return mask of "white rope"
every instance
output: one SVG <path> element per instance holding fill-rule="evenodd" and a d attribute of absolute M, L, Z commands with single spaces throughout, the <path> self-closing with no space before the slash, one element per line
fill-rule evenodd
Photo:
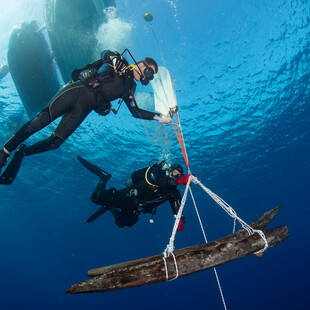
<path fill-rule="evenodd" d="M 258 233 L 265 243 L 264 248 L 254 253 L 254 254 L 258 254 L 264 252 L 268 247 L 268 242 L 262 230 L 258 230 L 254 229 L 246 223 L 240 218 L 232 207 L 221 198 L 214 193 L 209 189 L 202 184 L 196 177 L 192 176 L 192 180 L 195 184 L 199 184 L 206 193 L 226 212 L 233 218 L 234 218 L 234 230 L 235 228 L 235 221 L 237 220 L 244 229 L 251 235 L 255 233 Z"/>
<path fill-rule="evenodd" d="M 178 266 L 177 263 L 174 253 L 172 252 L 166 253 L 168 252 L 164 252 L 163 255 L 164 255 L 163 258 L 165 266 L 166 277 L 166 281 L 172 281 L 178 278 L 179 274 Z M 176 275 L 173 279 L 169 280 L 169 273 L 168 271 L 166 259 L 170 254 L 173 256 L 176 273 Z"/>
<path fill-rule="evenodd" d="M 192 198 L 195 209 L 199 222 L 202 232 L 204 237 L 205 243 L 208 243 L 204 228 L 202 224 L 202 223 L 199 212 L 198 213 L 198 209 L 193 195 L 191 188 L 189 188 L 190 193 Z"/>
<path fill-rule="evenodd" d="M 261 253 L 265 251 L 268 247 L 268 242 L 263 232 L 264 231 L 254 229 L 242 220 L 231 206 L 205 186 L 194 176 L 190 175 L 187 182 L 178 213 L 176 217 L 169 243 L 163 253 L 163 258 L 165 266 L 166 277 L 166 281 L 171 281 L 177 279 L 179 275 L 178 267 L 176 259 L 174 253 L 174 243 L 175 237 L 183 211 L 189 189 L 197 215 L 203 234 L 206 243 L 208 243 L 207 239 L 202 223 L 195 200 L 192 191 L 190 187 L 191 181 L 196 184 L 200 185 L 205 192 L 227 213 L 234 219 L 234 226 L 233 230 L 235 231 L 236 219 L 246 231 L 251 235 L 257 232 L 263 240 L 265 244 L 264 248 L 254 253 L 255 254 Z M 176 275 L 173 279 L 169 280 L 169 274 L 166 259 L 170 255 L 174 256 L 173 257 L 176 271 Z M 227 308 L 225 300 L 216 268 L 213 268 L 215 275 L 216 279 L 219 289 L 223 304 L 225 310 L 227 310 Z"/>
<path fill-rule="evenodd" d="M 188 179 L 181 203 L 177 214 L 172 232 L 169 243 L 166 248 L 164 252 L 165 253 L 170 253 L 174 251 L 174 241 L 177 230 L 183 211 L 184 207 L 187 197 L 189 186 L 192 176 L 191 174 L 190 177 Z"/>
<path fill-rule="evenodd" d="M 152 31 L 154 38 L 160 53 L 161 57 L 166 68 L 167 68 L 167 67 L 164 56 L 163 55 L 159 42 L 157 39 L 157 38 L 153 29 L 152 25 L 150 23 L 150 27 Z"/>
<path fill-rule="evenodd" d="M 198 218 L 202 231 L 204 237 L 205 243 L 208 243 L 208 241 L 206 236 L 205 231 L 203 227 L 199 212 L 191 189 L 190 187 L 189 189 L 193 202 L 196 212 Z M 213 270 L 215 274 L 216 279 L 219 289 L 223 304 L 225 310 L 227 310 L 225 299 L 223 294 L 220 281 L 218 276 L 217 271 L 215 267 L 213 267 Z"/>
<path fill-rule="evenodd" d="M 190 175 L 188 179 L 179 210 L 178 211 L 170 239 L 169 243 L 163 253 L 163 258 L 165 266 L 166 280 L 169 281 L 169 277 L 166 259 L 170 254 L 173 255 L 174 262 L 176 270 L 176 275 L 171 281 L 178 277 L 178 268 L 176 259 L 173 253 L 174 249 L 174 241 L 177 230 L 183 211 L 189 189 L 194 204 L 197 215 L 204 237 L 206 243 L 208 243 L 207 239 L 201 220 L 195 200 L 192 191 L 189 187 L 192 180 L 194 184 L 199 184 L 206 193 L 231 216 L 234 220 L 233 232 L 235 232 L 236 220 L 240 223 L 243 228 L 251 235 L 255 233 L 258 233 L 265 243 L 264 248 L 254 253 L 255 254 L 261 253 L 265 251 L 268 247 L 268 242 L 263 231 L 254 229 L 237 216 L 237 214 L 233 208 L 221 198 L 214 193 L 209 189 L 204 186 L 197 178 L 190 173 L 190 169 L 188 165 L 188 172 Z M 223 304 L 225 310 L 227 310 L 225 299 L 222 290 L 219 278 L 217 272 L 216 267 L 213 268 L 219 289 Z M 182 129 L 178 112 L 178 123 L 176 124 L 172 123 L 173 126 L 177 125 L 180 131 L 186 157 L 188 159 L 185 143 Z"/>
<path fill-rule="evenodd" d="M 171 254 L 173 257 L 176 270 L 176 276 L 172 279 L 170 281 L 172 281 L 178 278 L 179 272 L 178 273 L 178 268 L 175 256 L 173 253 L 174 249 L 174 241 L 177 230 L 183 211 L 185 203 L 187 198 L 188 191 L 189 189 L 194 204 L 199 221 L 204 237 L 206 243 L 208 242 L 207 239 L 202 223 L 194 197 L 190 188 L 191 180 L 195 177 L 191 174 L 188 179 L 179 210 L 177 215 L 175 221 L 171 237 L 170 236 L 170 241 L 165 250 L 163 253 L 163 258 L 165 266 L 166 280 L 167 281 L 169 281 L 169 274 L 168 271 L 166 259 Z M 223 304 L 225 310 L 227 310 L 227 309 L 224 296 L 222 290 L 219 278 L 217 272 L 216 268 L 215 267 L 213 268 L 215 275 L 216 279 L 219 289 Z"/>
<path fill-rule="evenodd" d="M 169 277 L 167 268 L 166 259 L 169 255 L 173 255 L 176 271 L 177 276 L 173 279 L 171 281 L 177 278 L 179 273 L 178 272 L 178 268 L 177 264 L 176 259 L 173 253 L 174 249 L 174 241 L 177 230 L 183 211 L 186 200 L 190 182 L 191 176 L 190 176 L 187 183 L 180 206 L 180 207 L 177 214 L 172 232 L 169 243 L 163 253 L 163 259 L 165 264 L 166 278 L 167 282 Z"/>
<path fill-rule="evenodd" d="M 164 255 L 163 258 L 165 266 L 166 280 L 167 282 L 169 279 L 169 278 L 167 266 L 166 258 Z"/>

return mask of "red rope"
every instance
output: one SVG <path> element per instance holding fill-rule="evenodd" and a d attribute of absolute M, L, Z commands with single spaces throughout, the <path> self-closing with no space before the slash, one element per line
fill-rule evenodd
<path fill-rule="evenodd" d="M 176 118 L 177 128 L 173 123 L 173 128 L 177 137 L 178 141 L 180 145 L 185 162 L 186 165 L 189 169 L 189 163 L 187 155 L 183 138 L 180 131 L 180 127 L 178 117 L 176 112 L 174 112 L 175 118 Z"/>

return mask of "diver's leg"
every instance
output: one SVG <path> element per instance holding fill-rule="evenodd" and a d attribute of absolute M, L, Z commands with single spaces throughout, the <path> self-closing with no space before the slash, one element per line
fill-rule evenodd
<path fill-rule="evenodd" d="M 118 227 L 122 228 L 126 225 L 123 222 L 121 215 L 121 211 L 119 209 L 115 208 L 114 207 L 111 211 L 111 212 L 114 217 L 115 223 Z"/>
<path fill-rule="evenodd" d="M 113 214 L 115 221 L 116 225 L 121 228 L 122 228 L 126 226 L 131 227 L 138 222 L 138 214 L 137 214 L 123 210 L 121 211 L 118 209 L 115 208 L 111 210 L 112 215 Z"/>
<path fill-rule="evenodd" d="M 48 106 L 41 111 L 36 117 L 29 121 L 25 124 L 5 143 L 3 148 L 0 152 L 0 170 L 1 172 L 1 167 L 5 165 L 11 152 L 15 150 L 18 146 L 20 144 L 28 138 L 35 133 L 48 125 L 57 118 L 67 112 L 73 109 L 76 101 L 78 100 L 80 89 L 83 86 L 77 83 L 69 84 L 61 89 L 51 101 Z"/>
<path fill-rule="evenodd" d="M 31 120 L 24 124 L 4 145 L 4 148 L 8 150 L 10 152 L 14 151 L 18 146 L 21 143 L 31 136 L 33 134 L 48 125 L 51 121 L 49 114 L 48 107 L 47 107 L 41 111 L 38 115 Z"/>
<path fill-rule="evenodd" d="M 92 101 L 96 101 L 95 100 L 94 96 L 88 92 L 91 96 L 86 96 L 84 91 L 84 95 L 81 89 L 81 94 L 78 99 L 72 105 L 70 110 L 63 116 L 55 130 L 53 134 L 48 138 L 30 146 L 25 148 L 24 152 L 26 156 L 27 156 L 52 150 L 57 148 L 75 131 L 84 120 L 87 116 L 92 110 Z M 51 109 L 51 115 L 55 115 L 55 109 Z"/>
<path fill-rule="evenodd" d="M 32 120 L 27 123 L 6 143 L 1 151 L 1 155 L 6 155 L 6 159 L 4 156 L 1 156 L 0 161 L 0 168 L 5 165 L 8 159 L 9 155 L 11 151 L 16 149 L 20 143 L 36 132 L 50 123 L 50 118 L 48 112 L 48 106 L 36 117 Z M 19 149 L 15 153 L 9 165 L 6 169 L 1 176 L 1 184 L 5 184 L 9 185 L 13 182 L 20 168 L 23 159 L 25 155 L 29 155 L 32 153 L 26 153 L 27 145 L 21 144 Z"/>
<path fill-rule="evenodd" d="M 12 160 L 7 168 L 1 176 L 0 184 L 11 184 L 15 178 L 20 168 L 23 158 L 30 155 L 44 152 L 58 148 L 69 136 L 79 125 L 85 118 L 91 110 L 87 109 L 89 110 L 83 111 L 80 115 L 72 117 L 73 111 L 67 113 L 63 117 L 55 131 L 50 137 L 44 140 L 38 142 L 30 146 L 28 146 L 21 144 L 20 148 L 16 151 Z M 61 133 L 61 136 L 57 133 Z"/>
<path fill-rule="evenodd" d="M 25 155 L 24 152 L 24 148 L 27 147 L 23 144 L 21 144 L 15 153 L 11 161 L 3 173 L 1 174 L 0 179 L 0 184 L 7 185 L 11 185 L 14 180 L 20 168 L 23 159 Z"/>
<path fill-rule="evenodd" d="M 65 113 L 58 125 L 54 133 L 49 138 L 30 146 L 24 146 L 19 154 L 23 156 L 13 157 L 12 164 L 10 164 L 10 168 L 6 174 L 6 170 L 1 176 L 3 176 L 2 184 L 11 184 L 17 174 L 24 156 L 45 152 L 59 147 L 75 130 L 82 122 L 91 111 L 96 100 L 93 94 L 83 86 L 78 86 L 69 88 L 61 93 L 55 99 L 44 111 L 45 112 L 48 110 L 48 118 L 47 123 L 41 122 L 43 118 L 42 115 L 47 114 L 42 111 L 37 118 L 33 119 L 30 123 L 33 126 L 23 126 L 25 130 L 19 132 L 25 133 L 32 130 L 31 134 L 46 126 L 49 123 L 61 115 Z M 13 137 L 8 143 L 14 143 L 17 139 Z M 9 179 L 10 183 L 6 183 Z M 63 104 L 66 108 L 62 107 Z"/>
<path fill-rule="evenodd" d="M 108 189 L 110 190 L 105 190 L 108 179 L 104 179 L 106 180 L 99 180 L 99 181 L 94 191 L 91 196 L 91 201 L 96 204 L 110 206 L 114 205 L 116 199 L 118 195 L 118 191 L 114 188 Z"/>
<path fill-rule="evenodd" d="M 119 190 L 116 199 L 114 199 L 114 206 L 118 209 L 112 209 L 111 212 L 113 215 L 117 226 L 122 227 L 126 226 L 130 227 L 137 223 L 138 219 L 139 212 L 137 203 L 134 197 L 130 195 L 130 189 L 129 191 L 127 187 L 123 189 Z"/>
<path fill-rule="evenodd" d="M 55 135 L 55 133 L 53 133 L 49 138 L 42 140 L 32 145 L 28 146 L 24 149 L 24 155 L 27 156 L 44 152 L 56 149 L 62 144 L 65 140 Z"/>
<path fill-rule="evenodd" d="M 98 218 L 98 217 L 102 215 L 107 211 L 109 210 L 109 208 L 105 206 L 100 207 L 94 214 L 93 214 L 88 218 L 86 222 L 89 223 L 93 221 Z"/>
<path fill-rule="evenodd" d="M 64 141 L 70 136 L 83 121 L 89 113 L 91 111 L 86 111 L 78 117 L 72 118 L 72 112 L 70 112 L 63 116 L 63 117 L 55 131 L 49 138 L 40 141 L 32 145 L 28 146 L 24 149 L 24 154 L 27 156 L 34 154 L 42 153 L 48 151 L 56 149 L 61 146 Z"/>
<path fill-rule="evenodd" d="M 110 179 L 112 176 L 112 175 L 108 173 L 99 167 L 94 165 L 88 161 L 83 158 L 79 156 L 77 156 L 77 158 L 83 166 L 91 172 L 96 175 L 101 179 L 105 179 L 106 178 Z"/>
<path fill-rule="evenodd" d="M 74 104 L 78 99 L 79 89 L 84 86 L 72 84 L 65 87 L 57 93 L 57 94 L 51 101 L 47 107 L 45 108 L 35 117 L 22 126 L 4 145 L 4 149 L 8 151 L 9 153 L 13 151 L 17 148 L 19 144 L 23 142 L 32 135 L 48 125 L 60 116 L 74 108 Z"/>
<path fill-rule="evenodd" d="M 87 219 L 87 223 L 89 223 L 93 221 L 103 214 L 107 211 L 112 209 L 115 208 L 114 203 L 118 204 L 117 203 L 117 199 L 115 199 L 117 196 L 117 190 L 113 188 L 109 190 L 105 190 L 108 179 L 105 177 L 104 179 L 100 179 L 91 197 L 92 202 L 96 204 L 101 204 L 102 206 L 93 214 Z"/>

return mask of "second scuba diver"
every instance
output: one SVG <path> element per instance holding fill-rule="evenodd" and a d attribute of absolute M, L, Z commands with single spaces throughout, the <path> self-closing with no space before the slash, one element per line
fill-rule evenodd
<path fill-rule="evenodd" d="M 139 214 L 144 213 L 148 213 L 155 214 L 157 207 L 168 200 L 174 216 L 177 215 L 181 202 L 181 193 L 177 190 L 177 186 L 182 184 L 186 185 L 189 177 L 189 175 L 184 176 L 182 166 L 178 164 L 169 165 L 166 161 L 162 161 L 150 166 L 133 172 L 130 179 L 126 183 L 125 189 L 117 190 L 112 187 L 106 191 L 106 185 L 111 175 L 100 168 L 90 163 L 84 159 L 78 156 L 78 160 L 90 171 L 99 177 L 99 181 L 91 197 L 92 202 L 102 206 L 86 221 L 90 223 L 109 210 L 113 215 L 117 226 L 122 227 L 126 226 L 130 227 L 137 223 Z M 182 231 L 185 223 L 185 218 L 183 214 L 179 224 L 178 231 Z"/>

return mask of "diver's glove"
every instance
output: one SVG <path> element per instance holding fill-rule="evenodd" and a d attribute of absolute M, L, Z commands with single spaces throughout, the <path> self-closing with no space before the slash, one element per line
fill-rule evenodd
<path fill-rule="evenodd" d="M 190 176 L 190 174 L 188 174 L 183 177 L 179 178 L 177 182 L 179 186 L 180 185 L 186 185 Z M 191 186 L 191 183 L 190 184 Z"/>
<path fill-rule="evenodd" d="M 9 158 L 10 154 L 10 152 L 9 152 L 5 149 L 3 148 L 0 152 L 0 171 L 1 173 L 1 168 L 6 165 L 7 162 Z"/>
<path fill-rule="evenodd" d="M 171 117 L 163 115 L 157 116 L 159 115 L 156 115 L 152 118 L 155 120 L 157 120 L 163 123 L 163 125 L 169 125 L 173 123 L 171 122 L 173 122 Z"/>
<path fill-rule="evenodd" d="M 112 55 L 109 57 L 112 64 L 114 68 L 114 71 L 118 73 L 125 73 L 126 69 L 126 63 L 124 62 L 124 58 L 119 54 L 117 55 Z"/>
<path fill-rule="evenodd" d="M 180 220 L 179 223 L 177 230 L 178 232 L 182 232 L 184 228 L 185 221 L 185 217 L 186 216 L 182 215 Z"/>

